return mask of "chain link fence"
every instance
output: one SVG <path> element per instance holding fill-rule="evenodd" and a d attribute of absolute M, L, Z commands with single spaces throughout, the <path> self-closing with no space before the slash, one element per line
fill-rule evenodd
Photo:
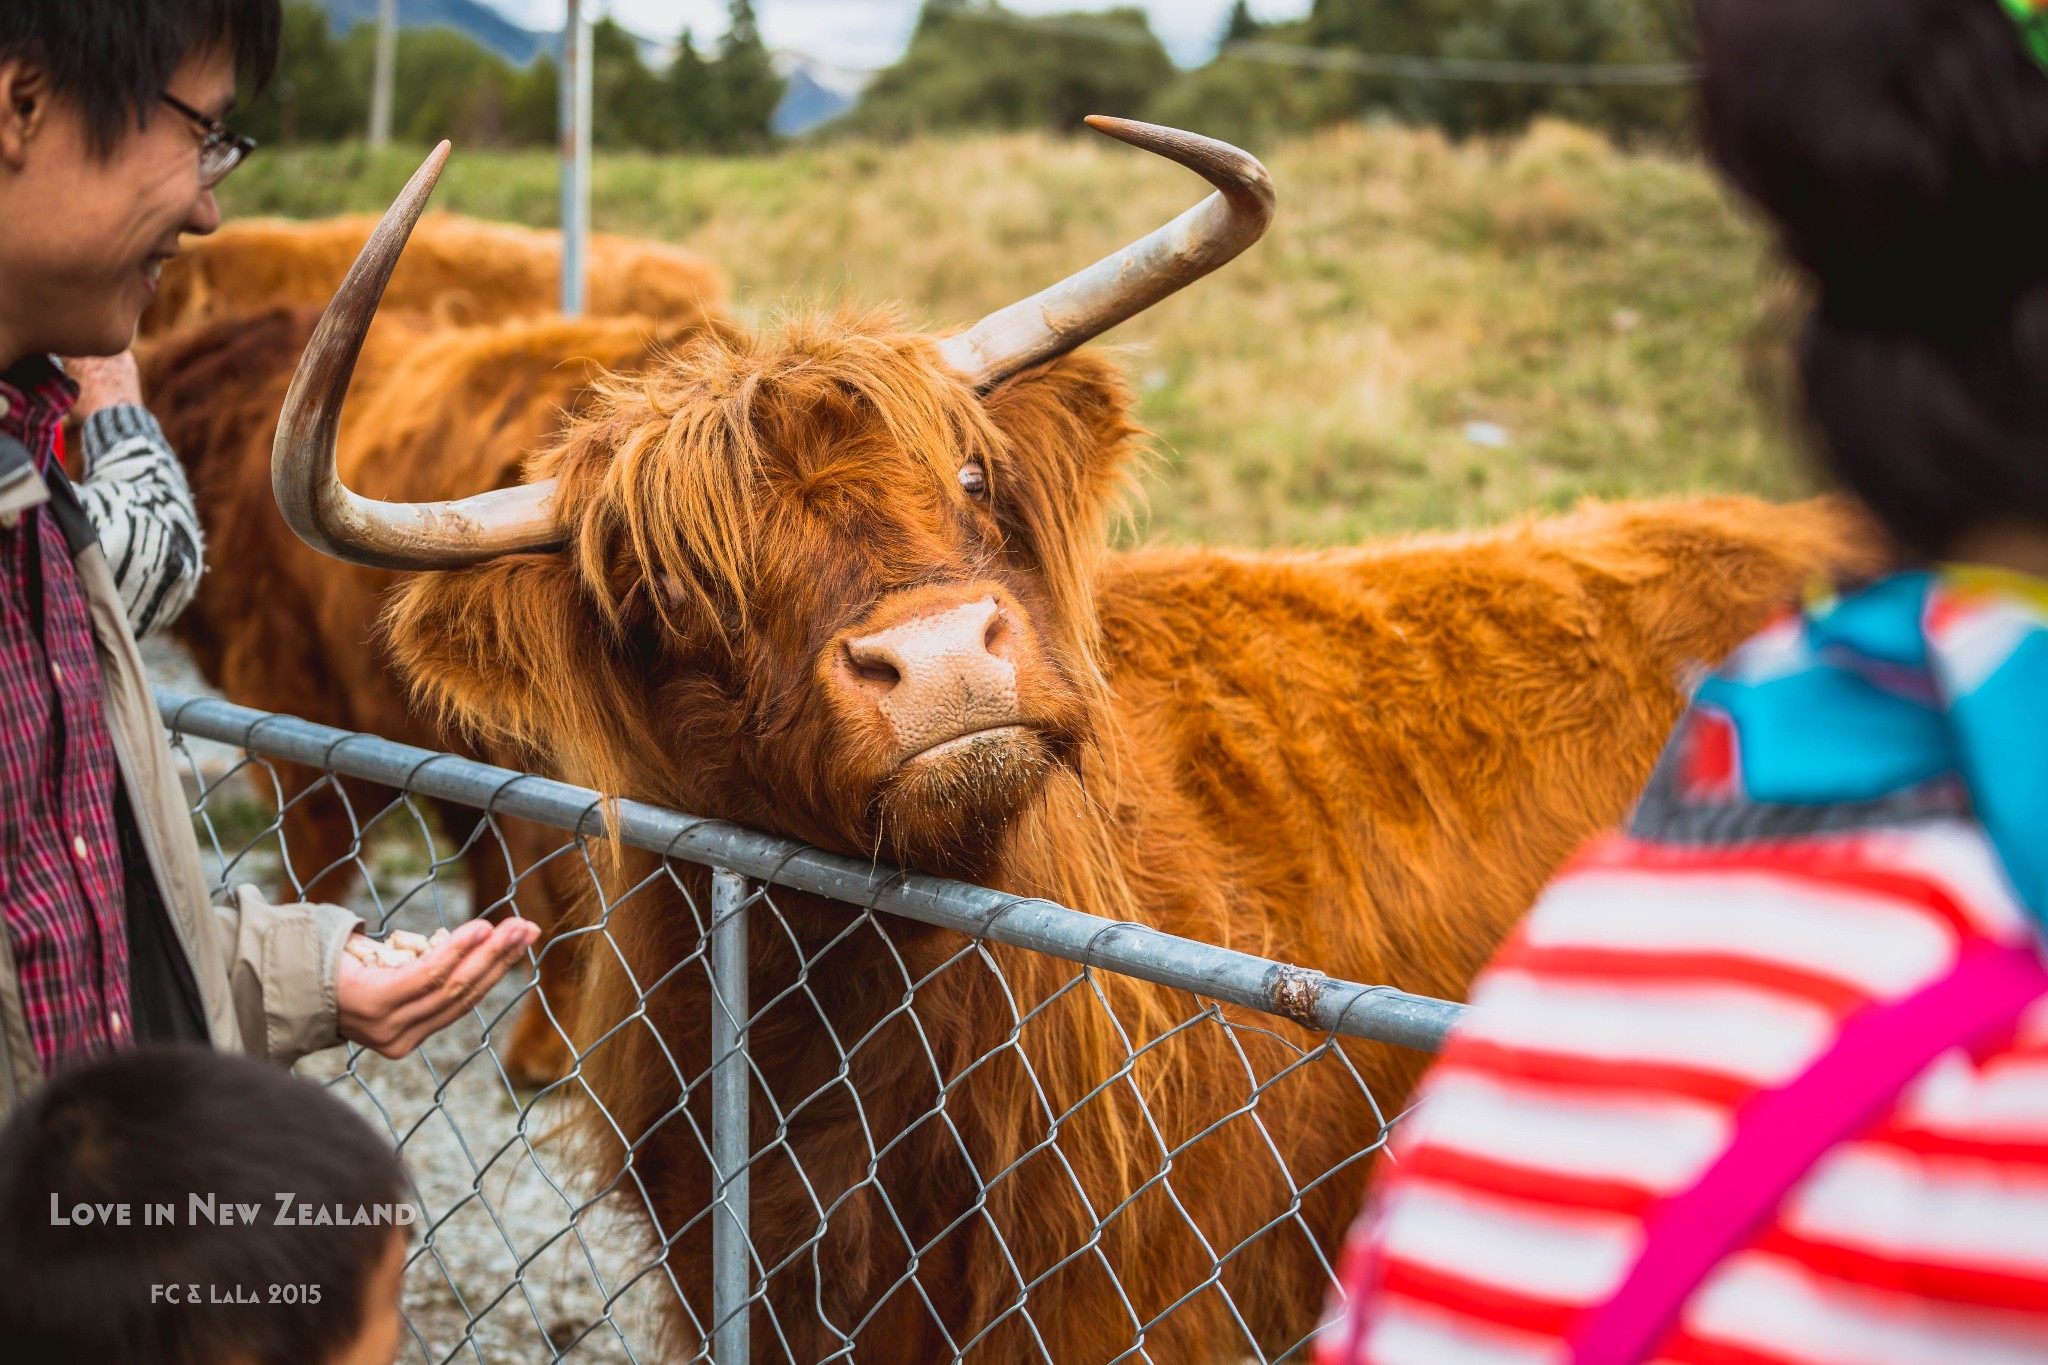
<path fill-rule="evenodd" d="M 1332 1280 L 1334 1249 L 1393 1120 L 1381 1097 L 1401 1096 L 1460 1008 L 980 887 L 912 874 L 542 778 L 162 689 L 157 701 L 185 770 L 202 848 L 222 888 L 249 881 L 273 895 L 347 900 L 374 934 L 451 926 L 478 914 L 529 914 L 555 927 L 524 971 L 511 972 L 469 1019 L 400 1062 L 346 1047 L 301 1062 L 388 1132 L 407 1158 L 422 1216 L 406 1276 L 407 1360 L 769 1362 L 1275 1362 L 1304 1360 Z M 291 847 L 295 811 L 317 801 L 346 812 L 345 846 Z"/>

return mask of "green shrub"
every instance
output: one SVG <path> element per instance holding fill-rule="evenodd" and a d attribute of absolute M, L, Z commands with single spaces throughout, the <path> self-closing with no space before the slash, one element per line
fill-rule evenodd
<path fill-rule="evenodd" d="M 835 133 L 901 137 L 920 132 L 1035 128 L 1071 134 L 1091 112 L 1139 117 L 1175 77 L 1175 69 L 1140 8 L 1077 15 L 1020 16 L 993 2 L 967 6 L 931 1 L 922 10 L 905 55 L 871 82 L 854 111 L 832 126 Z"/>

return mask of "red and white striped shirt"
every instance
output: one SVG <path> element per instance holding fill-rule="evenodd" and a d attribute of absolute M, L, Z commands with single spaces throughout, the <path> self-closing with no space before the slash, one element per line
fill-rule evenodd
<path fill-rule="evenodd" d="M 1553 885 L 1473 991 L 1472 1005 L 1395 1140 L 1372 1210 L 1354 1230 L 1343 1273 L 1354 1309 L 1318 1342 L 1323 1365 L 1556 1365 L 1583 1313 L 1613 1296 L 1643 1247 L 1646 1209 L 1692 1186 L 1730 1144 L 1736 1109 L 1760 1090 L 1786 1085 L 1834 1045 L 1844 1021 L 1864 1005 L 1901 999 L 1948 973 L 1965 945 L 2034 943 L 2034 932 L 1982 830 L 1965 816 L 1757 843 L 1680 845 L 1616 836 L 1593 843 Z M 1795 1186 L 1751 1239 L 1707 1274 L 1650 1360 L 1680 1365 L 2011 1365 L 2048 1360 L 2048 1002 L 2029 1008 L 1995 1045 L 1948 1051 L 1918 1075 L 1878 1121 L 1828 1152 Z"/>

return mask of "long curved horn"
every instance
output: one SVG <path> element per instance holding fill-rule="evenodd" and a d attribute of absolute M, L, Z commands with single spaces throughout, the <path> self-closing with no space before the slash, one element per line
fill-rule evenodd
<path fill-rule="evenodd" d="M 1074 349 L 1227 263 L 1261 237 L 1273 215 L 1275 198 L 1270 176 L 1258 159 L 1227 143 L 1174 129 L 1104 116 L 1089 116 L 1086 123 L 1105 134 L 1172 160 L 1202 175 L 1219 191 L 1137 242 L 1033 296 L 987 316 L 968 330 L 938 342 L 944 360 L 984 389 L 1024 369 Z"/>
<path fill-rule="evenodd" d="M 564 540 L 552 517 L 553 479 L 449 501 L 392 504 L 360 497 L 342 484 L 336 472 L 336 443 L 342 406 L 370 323 L 407 240 L 447 160 L 451 145 L 443 140 L 429 156 L 384 215 L 333 298 L 303 354 L 286 397 L 273 449 L 273 491 L 283 519 L 302 540 L 331 557 L 367 566 L 394 569 L 453 568 L 479 563 L 504 554 L 557 548 Z"/>

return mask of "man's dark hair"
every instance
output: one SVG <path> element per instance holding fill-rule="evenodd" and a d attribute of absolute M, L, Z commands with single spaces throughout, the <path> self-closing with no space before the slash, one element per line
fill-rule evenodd
<path fill-rule="evenodd" d="M 1962 533 L 1999 521 L 2048 525 L 2048 74 L 2033 60 L 1998 0 L 1701 0 L 1704 133 L 1709 154 L 1775 222 L 1786 250 L 1813 277 L 1818 299 L 1801 345 L 1802 382 L 1826 466 L 1910 549 L 1931 557 L 1948 553 Z"/>
<path fill-rule="evenodd" d="M 153 1047 L 132 1051 L 61 1074 L 29 1100 L 0 1133 L 0 1332 L 8 1365 L 51 1365 L 118 1361 L 126 1365 L 214 1365 L 232 1358 L 265 1365 L 311 1365 L 332 1358 L 357 1338 L 364 1319 L 368 1280 L 398 1230 L 397 1217 L 373 1220 L 407 1201 L 405 1176 L 394 1151 L 361 1117 L 317 1084 L 256 1060 L 194 1047 Z M 128 1226 L 55 1222 L 52 1203 L 66 1219 L 78 1205 L 126 1205 Z M 301 1204 L 330 1211 L 327 1223 L 278 1226 L 279 1194 L 288 1192 L 294 1220 Z M 318 1303 L 270 1302 L 271 1285 L 320 1286 Z M 200 1301 L 169 1303 L 151 1291 L 156 1284 L 200 1285 Z M 219 1224 L 191 1202 L 196 1194 L 216 1211 L 236 1204 L 232 1224 Z M 257 1303 L 209 1302 L 237 1285 L 255 1291 Z M 349 1218 L 366 1208 L 370 1222 L 333 1224 L 331 1211 L 338 1204 Z M 145 1211 L 171 1205 L 171 1222 L 153 1222 Z"/>
<path fill-rule="evenodd" d="M 0 58 L 28 56 L 49 64 L 54 89 L 72 97 L 81 109 L 93 148 L 103 155 L 117 143 L 125 127 L 147 121 L 159 111 L 159 100 L 176 69 L 191 55 L 216 50 L 231 54 L 239 80 L 259 90 L 268 84 L 278 62 L 281 27 L 280 0 L 7 0 L 0 4 Z"/>

